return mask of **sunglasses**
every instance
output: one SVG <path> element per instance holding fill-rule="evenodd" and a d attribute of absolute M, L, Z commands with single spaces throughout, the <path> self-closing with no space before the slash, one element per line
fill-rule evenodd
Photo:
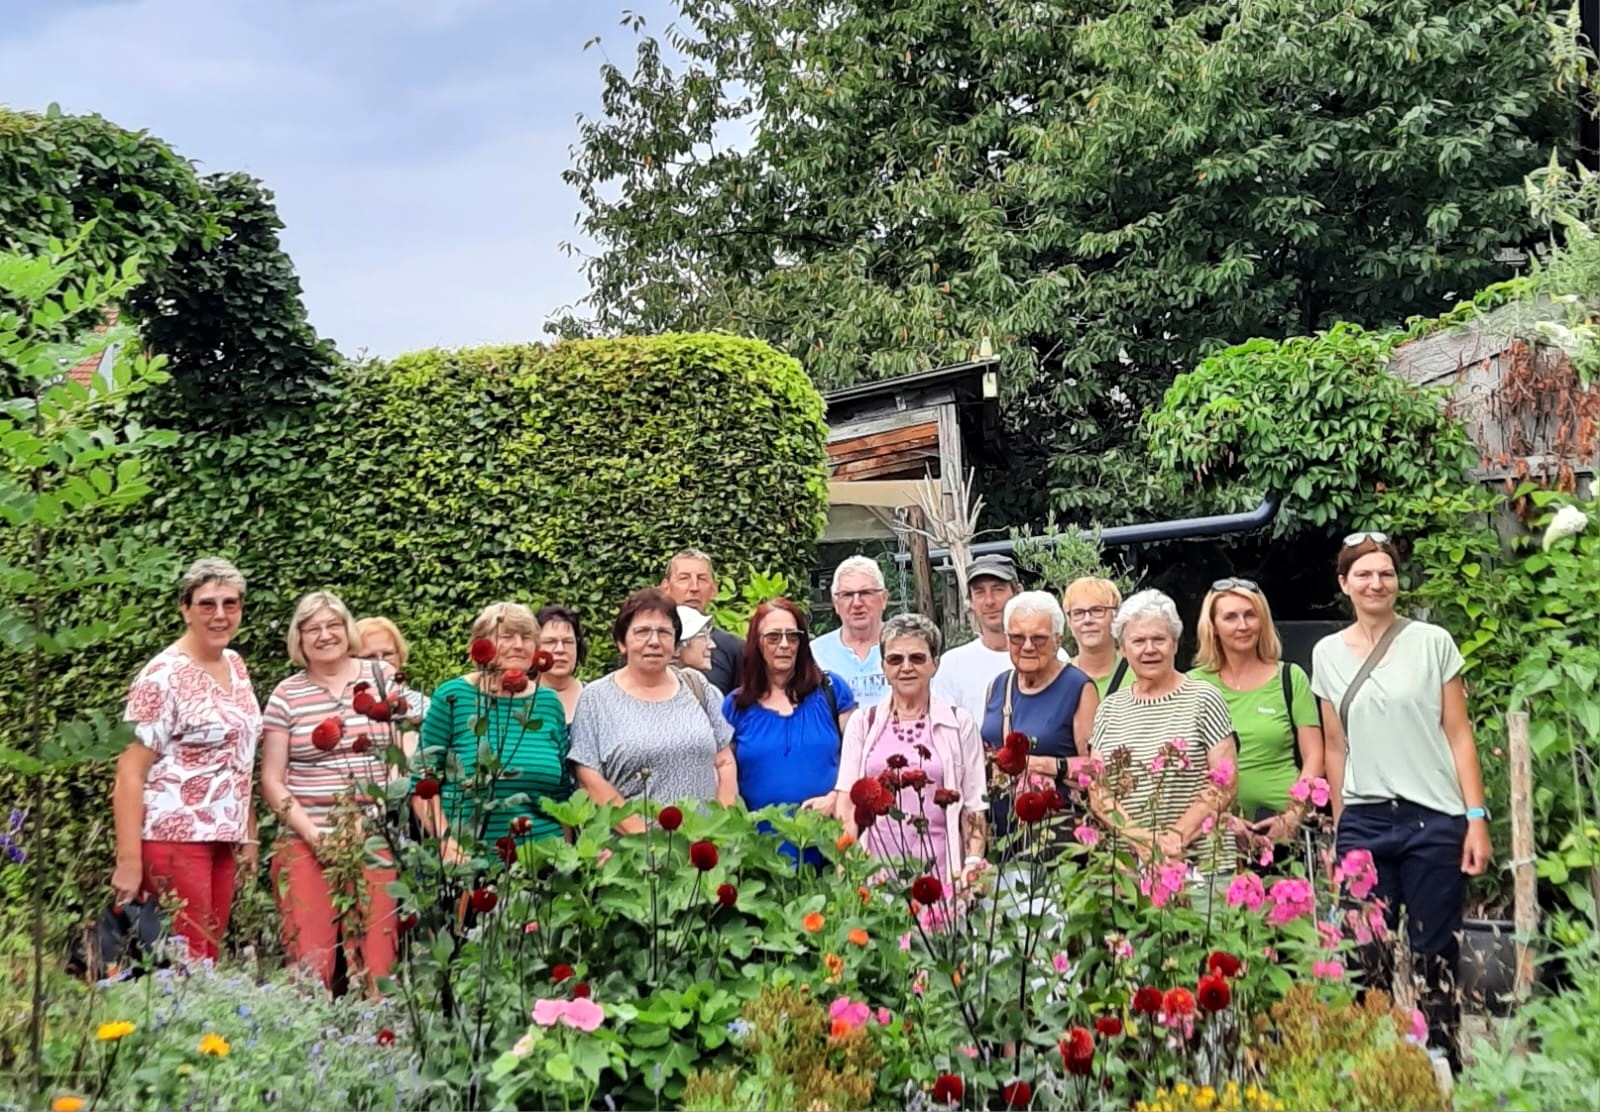
<path fill-rule="evenodd" d="M 1383 532 L 1375 531 L 1365 531 L 1350 534 L 1344 538 L 1343 545 L 1347 547 L 1354 547 L 1369 541 L 1381 545 L 1390 543 L 1390 536 Z"/>
<path fill-rule="evenodd" d="M 932 658 L 929 654 L 921 652 L 913 652 L 908 654 L 897 653 L 888 655 L 883 658 L 885 665 L 890 668 L 898 668 L 908 663 L 915 667 L 926 666 Z"/>
<path fill-rule="evenodd" d="M 764 644 L 775 646 L 787 642 L 798 644 L 806 639 L 806 635 L 798 629 L 791 630 L 776 630 L 761 633 L 761 639 Z"/>
<path fill-rule="evenodd" d="M 1222 592 L 1241 589 L 1249 592 L 1259 594 L 1261 589 L 1255 581 L 1244 578 L 1224 578 L 1214 581 L 1211 585 L 1211 591 L 1216 592 Z"/>

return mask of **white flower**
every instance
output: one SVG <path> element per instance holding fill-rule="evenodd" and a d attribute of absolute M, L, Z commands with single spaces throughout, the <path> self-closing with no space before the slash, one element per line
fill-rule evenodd
<path fill-rule="evenodd" d="M 1548 551 L 1555 542 L 1577 535 L 1585 530 L 1588 524 L 1588 516 L 1575 506 L 1567 505 L 1559 509 L 1545 531 L 1542 544 L 1544 550 Z"/>

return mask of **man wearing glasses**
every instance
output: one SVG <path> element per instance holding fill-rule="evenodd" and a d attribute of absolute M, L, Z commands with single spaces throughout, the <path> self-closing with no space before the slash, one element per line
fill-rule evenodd
<path fill-rule="evenodd" d="M 888 594 L 882 572 L 875 560 L 860 555 L 847 558 L 835 569 L 831 591 L 834 608 L 841 621 L 841 628 L 815 639 L 811 645 L 813 657 L 822 669 L 838 674 L 847 679 L 858 706 L 870 706 L 883 700 L 889 691 L 883 671 L 879 641 Z"/>
<path fill-rule="evenodd" d="M 707 614 L 718 589 L 711 558 L 700 549 L 687 548 L 672 556 L 660 587 L 676 605 Z M 744 643 L 740 638 L 715 626 L 713 621 L 710 632 L 711 642 L 710 666 L 704 674 L 720 692 L 731 692 L 738 684 L 738 669 Z"/>
<path fill-rule="evenodd" d="M 966 709 L 976 723 L 983 724 L 987 693 L 992 679 L 1012 667 L 1003 618 L 1006 603 L 1022 590 L 1013 560 L 999 554 L 975 557 L 964 572 L 968 599 L 978 637 L 943 654 L 932 683 L 933 694 L 943 701 Z"/>

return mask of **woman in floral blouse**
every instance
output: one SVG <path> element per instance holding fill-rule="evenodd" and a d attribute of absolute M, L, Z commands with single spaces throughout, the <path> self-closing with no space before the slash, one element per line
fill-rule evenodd
<path fill-rule="evenodd" d="M 174 918 L 173 935 L 185 938 L 191 957 L 215 959 L 226 931 L 239 865 L 253 877 L 257 858 L 254 814 L 251 805 L 253 767 L 263 717 L 242 658 L 227 647 L 240 627 L 245 580 L 227 560 L 208 558 L 194 562 L 180 582 L 180 611 L 187 631 L 146 665 L 130 687 L 124 718 L 133 724 L 135 738 L 119 758 L 113 799 L 117 852 L 112 884 L 119 905 L 146 895 L 175 895 L 180 904 Z"/>

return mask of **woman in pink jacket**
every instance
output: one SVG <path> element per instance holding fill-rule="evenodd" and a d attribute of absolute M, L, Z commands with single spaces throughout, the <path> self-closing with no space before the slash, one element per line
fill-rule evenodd
<path fill-rule="evenodd" d="M 918 614 L 905 614 L 886 621 L 879 636 L 884 670 L 891 697 L 850 717 L 843 740 L 833 807 L 850 833 L 860 835 L 863 846 L 875 856 L 906 861 L 947 881 L 982 861 L 986 839 L 986 778 L 983 746 L 976 724 L 966 710 L 933 698 L 930 690 L 942 641 L 937 625 Z M 905 816 L 897 821 L 886 813 L 891 804 Z M 918 819 L 926 819 L 926 830 L 918 830 Z"/>

